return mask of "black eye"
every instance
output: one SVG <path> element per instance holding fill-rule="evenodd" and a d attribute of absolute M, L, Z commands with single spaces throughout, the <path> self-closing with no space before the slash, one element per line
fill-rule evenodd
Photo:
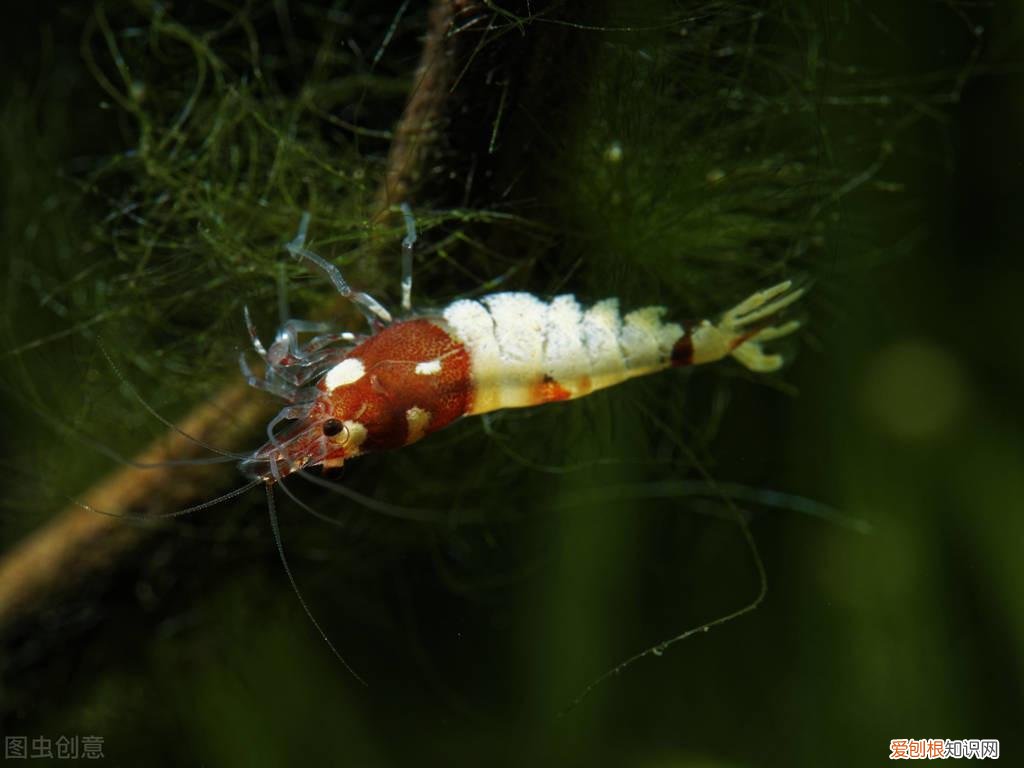
<path fill-rule="evenodd" d="M 343 430 L 343 426 L 342 422 L 336 419 L 328 419 L 323 423 L 322 428 L 323 433 L 325 436 L 332 437 L 338 435 Z"/>

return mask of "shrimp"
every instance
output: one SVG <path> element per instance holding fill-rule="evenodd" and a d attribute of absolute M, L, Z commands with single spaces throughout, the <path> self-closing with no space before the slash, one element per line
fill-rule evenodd
<path fill-rule="evenodd" d="M 314 468 L 331 469 L 363 454 L 396 449 L 416 442 L 466 416 L 576 399 L 634 378 L 670 368 L 711 363 L 731 356 L 754 373 L 780 369 L 783 357 L 765 351 L 763 344 L 794 333 L 801 325 L 796 319 L 773 325 L 773 318 L 802 297 L 805 291 L 788 280 L 753 294 L 717 318 L 684 325 L 665 321 L 667 308 L 653 305 L 621 315 L 618 299 L 605 299 L 585 309 L 573 295 L 561 295 L 547 301 L 525 292 L 503 292 L 455 301 L 437 312 L 412 312 L 412 257 L 417 234 L 410 208 L 402 205 L 406 234 L 402 242 L 402 317 L 397 319 L 376 299 L 349 286 L 336 266 L 306 247 L 309 215 L 303 215 L 297 236 L 285 246 L 290 254 L 323 270 L 341 296 L 353 302 L 367 319 L 369 334 L 337 330 L 323 323 L 288 318 L 282 323 L 269 347 L 263 345 L 246 307 L 244 317 L 253 348 L 266 366 L 262 377 L 255 376 L 242 353 L 238 363 L 249 384 L 288 401 L 266 427 L 267 443 L 247 456 L 212 449 L 221 456 L 184 462 L 201 463 L 238 460 L 250 482 L 217 498 L 162 516 L 175 517 L 207 508 L 264 485 L 272 533 L 285 574 L 305 614 L 335 656 L 358 682 L 365 684 L 322 628 L 301 592 L 287 559 L 276 512 L 273 489 L 277 486 L 296 503 L 321 518 L 281 482 L 293 474 Z M 91 505 L 75 501 L 83 509 L 111 515 Z M 182 431 L 183 436 L 209 450 L 209 446 Z M 615 668 L 618 672 L 648 650 Z M 583 696 L 608 675 L 603 676 L 585 690 Z M 148 411 L 167 423 L 139 397 Z M 301 344 L 300 334 L 315 334 Z M 119 377 L 114 361 L 103 352 Z"/>
<path fill-rule="evenodd" d="M 772 326 L 771 319 L 803 296 L 804 289 L 787 280 L 757 292 L 716 318 L 686 325 L 665 321 L 666 307 L 650 306 L 621 315 L 618 299 L 605 299 L 585 309 L 573 295 L 561 295 L 547 301 L 525 292 L 494 293 L 474 300 L 462 298 L 434 313 L 412 314 L 412 252 L 417 233 L 409 206 L 402 206 L 407 234 L 403 240 L 402 308 L 406 316 L 398 320 L 372 296 L 352 289 L 335 266 L 305 247 L 309 218 L 306 214 L 287 251 L 323 270 L 342 296 L 354 302 L 368 320 L 369 335 L 330 331 L 326 325 L 291 319 L 282 324 L 269 350 L 262 345 L 246 310 L 246 319 L 254 348 L 267 365 L 263 379 L 254 376 L 242 355 L 241 367 L 250 384 L 290 401 L 267 426 L 268 442 L 242 463 L 243 472 L 270 485 L 306 468 L 333 469 L 362 454 L 397 449 L 418 441 L 466 416 L 575 399 L 634 378 L 674 367 L 705 364 L 731 357 L 753 372 L 771 372 L 782 366 L 782 356 L 766 352 L 762 344 L 791 334 L 801 326 L 797 319 Z M 300 346 L 297 334 L 306 332 L 320 334 Z M 286 421 L 295 422 L 278 435 L 278 426 Z"/>

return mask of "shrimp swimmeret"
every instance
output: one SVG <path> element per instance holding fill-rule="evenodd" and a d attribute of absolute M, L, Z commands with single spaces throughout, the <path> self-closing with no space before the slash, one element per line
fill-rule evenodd
<path fill-rule="evenodd" d="M 241 366 L 250 384 L 290 401 L 268 425 L 268 442 L 242 464 L 246 474 L 271 484 L 299 470 L 317 466 L 328 470 L 364 453 L 400 448 L 417 441 L 464 416 L 578 398 L 629 379 L 669 368 L 714 362 L 731 356 L 753 372 L 771 372 L 781 367 L 782 357 L 765 351 L 761 344 L 793 333 L 801 324 L 795 320 L 772 326 L 771 318 L 800 298 L 804 291 L 788 280 L 753 294 L 717 318 L 686 326 L 662 320 L 667 308 L 651 306 L 620 315 L 618 299 L 607 299 L 585 308 L 570 294 L 546 301 L 524 292 L 494 293 L 475 300 L 459 299 L 436 313 L 417 315 L 411 313 L 412 249 L 417 235 L 410 211 L 403 205 L 407 234 L 403 242 L 402 306 L 408 318 L 395 320 L 375 298 L 350 288 L 337 268 L 305 247 L 308 217 L 304 217 L 297 237 L 286 247 L 296 258 L 309 260 L 325 272 L 342 296 L 356 303 L 370 324 L 370 335 L 333 332 L 323 324 L 286 320 L 268 349 L 264 347 L 245 313 L 254 348 L 267 364 L 263 379 L 254 376 L 242 357 Z M 300 346 L 299 333 L 319 334 Z M 284 421 L 296 422 L 279 435 L 276 428 Z"/>

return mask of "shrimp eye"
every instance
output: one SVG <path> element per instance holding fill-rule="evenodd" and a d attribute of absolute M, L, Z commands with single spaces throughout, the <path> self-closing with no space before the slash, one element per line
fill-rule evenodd
<path fill-rule="evenodd" d="M 328 437 L 332 437 L 341 433 L 344 427 L 341 421 L 332 418 L 325 421 L 322 426 L 323 434 Z"/>

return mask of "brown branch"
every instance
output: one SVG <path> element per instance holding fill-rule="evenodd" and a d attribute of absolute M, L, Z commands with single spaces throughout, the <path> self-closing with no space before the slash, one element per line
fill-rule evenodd
<path fill-rule="evenodd" d="M 0 562 L 0 630 L 53 601 L 75 585 L 86 582 L 99 573 L 107 571 L 161 527 L 156 523 L 133 524 L 114 515 L 136 516 L 164 514 L 200 501 L 215 488 L 224 486 L 234 468 L 230 465 L 188 465 L 147 469 L 130 465 L 118 470 L 83 494 L 78 504 L 72 504 L 6 554 Z M 268 402 L 253 397 L 248 387 L 236 384 L 226 388 L 192 411 L 180 424 L 181 431 L 207 443 L 234 444 L 252 431 L 252 427 L 268 417 Z M 207 451 L 178 432 L 169 431 L 135 458 L 137 464 L 153 464 L 205 455 Z"/>
<path fill-rule="evenodd" d="M 110 572 L 161 527 L 155 524 L 132 524 L 112 515 L 157 516 L 204 501 L 229 482 L 232 465 L 186 465 L 146 469 L 129 465 L 115 472 L 83 494 L 79 503 L 68 507 L 5 554 L 0 563 L 0 634 L 36 614 L 82 585 Z M 470 4 L 463 0 L 436 0 L 431 11 L 414 87 L 394 135 L 385 179 L 378 199 L 382 208 L 404 200 L 420 177 L 432 140 L 436 142 L 451 84 L 453 52 L 450 48 L 452 20 Z M 271 416 L 271 405 L 243 384 L 232 384 L 193 410 L 180 424 L 180 430 L 204 442 L 239 447 Z M 205 455 L 205 450 L 176 431 L 171 431 L 139 454 L 135 463 L 150 464 Z"/>
<path fill-rule="evenodd" d="M 424 40 L 422 53 L 414 78 L 412 90 L 401 120 L 394 131 L 388 157 L 384 181 L 378 199 L 378 208 L 383 209 L 407 199 L 411 189 L 419 180 L 431 147 L 435 146 L 440 134 L 444 112 L 441 106 L 445 101 L 452 83 L 454 58 L 447 44 L 451 41 L 448 33 L 456 16 L 465 12 L 468 3 L 463 0 L 435 2 L 430 10 L 428 18 L 428 30 Z"/>

